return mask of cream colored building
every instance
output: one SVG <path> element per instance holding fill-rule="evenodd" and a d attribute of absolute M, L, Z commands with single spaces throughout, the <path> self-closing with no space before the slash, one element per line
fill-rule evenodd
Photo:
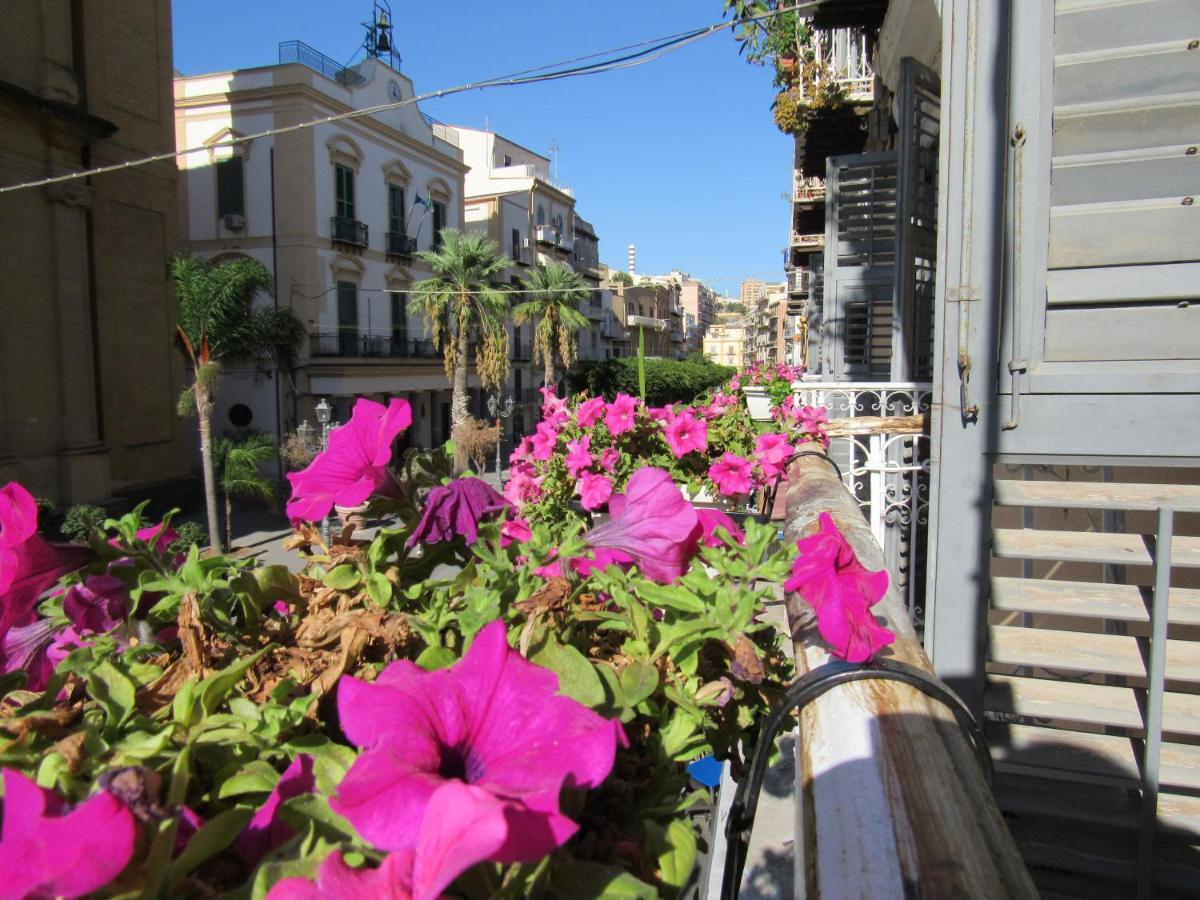
<path fill-rule="evenodd" d="M 579 307 L 592 324 L 578 334 L 580 359 L 605 359 L 605 324 L 612 300 L 600 286 L 604 277 L 599 260 L 598 238 L 592 225 L 578 215 L 572 190 L 550 179 L 550 159 L 494 132 L 461 127 L 457 129 L 468 171 L 466 176 L 464 214 L 467 229 L 479 230 L 494 239 L 513 264 L 504 276 L 511 287 L 520 290 L 524 279 L 536 265 L 556 262 L 572 267 L 593 290 L 589 298 Z M 543 382 L 544 368 L 531 360 L 532 325 L 512 326 L 512 362 L 509 391 L 519 405 L 509 424 L 514 436 L 531 431 L 539 420 L 541 397 L 535 389 Z M 518 293 L 513 296 L 514 305 L 526 297 Z"/>
<path fill-rule="evenodd" d="M 123 492 L 137 498 L 167 491 L 188 474 L 188 424 L 174 413 L 183 383 L 182 358 L 173 345 L 175 319 L 166 270 L 176 245 L 176 167 L 168 161 L 124 171 L 0 195 L 0 231 L 5 236 L 0 269 L 0 484 L 19 479 L 36 495 L 64 504 L 103 500 Z M 131 0 L 115 10 L 108 4 L 47 0 L 15 0 L 5 4 L 0 50 L 0 184 L 9 185 L 161 153 L 174 149 L 170 91 L 172 67 L 171 5 L 168 0 Z"/>
<path fill-rule="evenodd" d="M 703 350 L 705 357 L 717 364 L 741 368 L 743 364 L 745 330 L 743 324 L 730 322 L 712 325 L 704 337 Z"/>
<path fill-rule="evenodd" d="M 276 295 L 258 300 L 292 308 L 310 332 L 293 381 L 265 366 L 236 369 L 224 380 L 214 420 L 217 427 L 291 431 L 303 419 L 313 422 L 313 406 L 323 397 L 331 398 L 338 421 L 345 421 L 355 396 L 402 397 L 411 402 L 415 421 L 403 440 L 420 447 L 449 438 L 450 385 L 423 321 L 408 308 L 413 283 L 431 273 L 414 253 L 432 248 L 442 227 L 462 227 L 463 180 L 467 170 L 455 130 L 425 118 L 416 104 L 227 147 L 221 141 L 415 96 L 411 79 L 373 57 L 348 70 L 300 43 L 281 44 L 281 56 L 298 62 L 175 79 L 176 135 L 179 146 L 213 145 L 210 151 L 181 158 L 181 225 L 186 251 L 209 260 L 252 255 L 275 273 Z M 472 373 L 471 413 L 484 414 L 484 402 Z"/>

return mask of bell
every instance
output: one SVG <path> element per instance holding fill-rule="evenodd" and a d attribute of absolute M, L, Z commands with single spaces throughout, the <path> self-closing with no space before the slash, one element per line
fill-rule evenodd
<path fill-rule="evenodd" d="M 381 23 L 377 28 L 376 48 L 378 53 L 390 53 L 392 49 L 388 35 L 388 32 L 384 30 L 385 27 L 382 22 L 386 21 L 386 14 L 381 14 Z"/>

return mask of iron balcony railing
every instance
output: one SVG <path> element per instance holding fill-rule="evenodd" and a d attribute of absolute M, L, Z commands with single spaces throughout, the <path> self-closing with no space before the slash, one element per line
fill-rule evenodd
<path fill-rule="evenodd" d="M 787 284 L 789 293 L 806 293 L 810 290 L 811 270 L 806 267 L 798 267 L 787 272 Z"/>
<path fill-rule="evenodd" d="M 348 87 L 356 87 L 366 82 L 365 77 L 359 73 L 326 56 L 310 46 L 297 40 L 278 43 L 278 63 L 283 64 L 299 63 L 325 77 Z"/>
<path fill-rule="evenodd" d="M 417 250 L 417 243 L 415 238 L 403 233 L 390 231 L 385 233 L 385 245 L 387 255 L 411 258 Z"/>
<path fill-rule="evenodd" d="M 515 246 L 511 248 L 511 257 L 514 262 L 520 265 L 527 266 L 531 265 L 531 249 L 527 246 L 522 245 L 520 246 Z"/>
<path fill-rule="evenodd" d="M 442 359 L 442 353 L 434 347 L 432 341 L 427 339 L 411 339 L 398 335 L 379 335 L 361 334 L 356 331 L 347 330 L 338 332 L 315 332 L 310 335 L 310 357 L 383 358 L 404 359 Z"/>
<path fill-rule="evenodd" d="M 333 241 L 358 247 L 364 248 L 368 246 L 368 227 L 365 223 L 349 218 L 334 216 L 331 220 L 331 237 Z"/>
<path fill-rule="evenodd" d="M 822 200 L 826 197 L 826 187 L 824 179 L 818 176 L 807 177 L 797 168 L 794 172 L 794 202 L 812 202 Z"/>
<path fill-rule="evenodd" d="M 824 246 L 825 236 L 824 232 L 804 234 L 793 232 L 792 241 L 792 246 L 813 247 Z"/>
<path fill-rule="evenodd" d="M 554 245 L 558 243 L 558 231 L 554 227 L 546 225 L 537 225 L 535 228 L 535 239 L 540 243 Z"/>

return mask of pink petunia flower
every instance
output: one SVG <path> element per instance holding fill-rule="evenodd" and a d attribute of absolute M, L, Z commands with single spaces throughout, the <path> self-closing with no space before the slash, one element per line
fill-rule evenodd
<path fill-rule="evenodd" d="M 234 848 L 239 857 L 248 864 L 254 865 L 273 849 L 288 841 L 294 833 L 293 829 L 278 816 L 278 809 L 286 800 L 314 791 L 316 784 L 314 769 L 314 758 L 307 754 L 299 754 L 284 772 L 268 797 L 236 839 Z"/>
<path fill-rule="evenodd" d="M 673 421 L 675 415 L 673 409 L 669 406 L 661 407 L 647 407 L 646 411 L 649 418 L 653 421 L 661 423 Z"/>
<path fill-rule="evenodd" d="M 696 510 L 684 497 L 668 472 L 654 467 L 645 467 L 632 474 L 624 494 L 614 494 L 609 501 L 610 520 L 586 534 L 585 538 L 591 547 L 617 550 L 630 556 L 645 576 L 660 583 L 671 583 L 684 572 L 696 548 L 691 538 L 698 521 Z"/>
<path fill-rule="evenodd" d="M 603 547 L 593 549 L 590 556 L 572 558 L 569 565 L 573 571 L 582 577 L 587 577 L 594 571 L 601 571 L 611 565 L 626 567 L 634 563 L 633 557 L 621 551 Z"/>
<path fill-rule="evenodd" d="M 631 431 L 636 425 L 636 412 L 638 405 L 638 399 L 623 393 L 618 393 L 614 401 L 607 406 L 605 421 L 606 426 L 611 434 L 615 436 Z"/>
<path fill-rule="evenodd" d="M 614 447 L 609 447 L 602 452 L 600 458 L 600 465 L 603 470 L 610 473 L 614 470 L 616 464 L 620 457 L 620 452 Z"/>
<path fill-rule="evenodd" d="M 505 519 L 501 526 L 501 547 L 506 547 L 513 543 L 526 543 L 532 540 L 532 532 L 528 521 L 518 516 Z"/>
<path fill-rule="evenodd" d="M 599 508 L 609 501 L 612 494 L 612 480 L 606 476 L 588 472 L 584 472 L 575 486 L 575 492 L 580 498 L 583 508 L 590 511 Z"/>
<path fill-rule="evenodd" d="M 477 527 L 479 522 L 507 509 L 510 504 L 504 497 L 482 479 L 465 477 L 430 489 L 421 520 L 405 545 L 410 548 L 419 543 L 431 544 L 449 541 L 461 534 L 469 545 L 477 540 Z"/>
<path fill-rule="evenodd" d="M 4 793 L 3 827 L 0 831 L 0 871 L 3 875 L 3 895 L 7 897 L 79 897 L 99 890 L 117 878 L 132 858 L 135 848 L 136 826 L 133 814 L 120 800 L 106 790 L 100 791 L 67 812 L 65 803 L 54 792 L 40 788 L 35 782 L 15 770 L 5 768 L 3 772 Z"/>
<path fill-rule="evenodd" d="M 603 397 L 594 397 L 580 403 L 576 411 L 576 421 L 581 428 L 591 428 L 606 412 L 606 403 Z"/>
<path fill-rule="evenodd" d="M 590 436 L 585 435 L 575 440 L 568 441 L 567 446 L 566 464 L 569 475 L 573 478 L 578 478 L 581 471 L 589 468 L 595 462 L 589 450 L 590 446 Z"/>
<path fill-rule="evenodd" d="M 556 428 L 546 422 L 538 423 L 535 434 L 530 440 L 533 461 L 548 461 L 553 455 L 558 441 L 558 432 Z"/>
<path fill-rule="evenodd" d="M 711 548 L 721 547 L 725 544 L 716 532 L 718 528 L 724 529 L 737 544 L 744 544 L 745 535 L 742 529 L 738 527 L 728 515 L 722 511 L 714 508 L 697 508 L 698 524 L 694 537 L 698 543 Z"/>
<path fill-rule="evenodd" d="M 504 486 L 504 496 L 515 508 L 522 508 L 526 503 L 535 502 L 541 497 L 541 488 L 542 476 L 535 477 L 523 471 L 514 472 Z"/>
<path fill-rule="evenodd" d="M 754 487 L 752 464 L 747 460 L 729 451 L 710 466 L 708 475 L 723 496 L 730 496 L 749 493 Z"/>
<path fill-rule="evenodd" d="M 292 484 L 292 496 L 287 505 L 287 515 L 292 522 L 321 520 L 336 506 L 357 507 L 376 493 L 395 491 L 395 483 L 388 466 L 391 459 L 393 442 L 412 422 L 411 407 L 405 399 L 392 399 L 387 407 L 366 398 L 356 400 L 350 421 L 331 432 L 326 450 L 318 454 L 307 468 L 300 472 L 286 475 Z"/>
<path fill-rule="evenodd" d="M 338 850 L 326 858 L 318 871 L 316 882 L 296 877 L 284 879 L 274 885 L 266 900 L 359 900 L 363 898 L 384 898 L 388 900 L 431 900 L 440 896 L 459 874 L 478 863 L 491 858 L 501 850 L 508 839 L 509 823 L 495 813 L 491 796 L 466 784 L 448 780 L 431 796 L 418 832 L 414 849 L 403 849 L 388 854 L 378 868 L 350 868 Z"/>
<path fill-rule="evenodd" d="M 495 620 L 477 634 L 465 656 L 449 668 L 429 672 L 404 659 L 388 665 L 371 685 L 345 675 L 337 686 L 340 724 L 349 741 L 363 750 L 339 785 L 331 804 L 367 841 L 384 850 L 416 849 L 425 839 L 452 844 L 463 826 L 455 818 L 435 815 L 440 793 L 448 786 L 473 805 L 469 819 L 486 834 L 501 833 L 503 838 L 483 858 L 503 863 L 537 861 L 570 838 L 579 827 L 558 809 L 562 787 L 595 788 L 612 769 L 618 740 L 625 742 L 623 727 L 559 692 L 556 674 L 530 662 L 508 647 L 504 622 Z M 427 822 L 432 834 L 422 834 Z"/>
<path fill-rule="evenodd" d="M 689 410 L 673 418 L 665 429 L 665 439 L 671 451 L 677 458 L 682 458 L 692 451 L 703 453 L 707 452 L 707 422 L 698 418 Z"/>
<path fill-rule="evenodd" d="M 774 481 L 783 475 L 787 461 L 793 453 L 793 449 L 788 443 L 785 435 L 775 432 L 766 432 L 757 438 L 755 450 L 755 458 L 765 478 Z"/>
<path fill-rule="evenodd" d="M 17 482 L 11 482 L 0 489 L 0 642 L 10 629 L 19 624 L 27 624 L 39 598 L 63 575 L 83 565 L 91 555 L 91 551 L 84 547 L 50 544 L 37 533 L 37 507 L 33 496 Z"/>
<path fill-rule="evenodd" d="M 887 571 L 872 572 L 864 568 L 829 513 L 821 512 L 818 533 L 796 541 L 800 554 L 793 564 L 792 576 L 785 584 L 785 590 L 798 592 L 816 613 L 819 632 L 830 645 L 834 655 L 852 662 L 864 662 L 885 646 L 895 641 L 895 634 L 877 623 L 870 610 L 885 595 L 888 584 Z"/>
<path fill-rule="evenodd" d="M 128 587 L 124 581 L 112 575 L 93 575 L 86 578 L 84 582 L 74 585 L 67 590 L 63 603 L 64 612 L 79 631 L 104 634 L 122 625 L 128 616 L 129 604 Z"/>
<path fill-rule="evenodd" d="M 515 466 L 519 463 L 533 463 L 531 438 L 525 435 L 509 456 L 510 466 Z"/>

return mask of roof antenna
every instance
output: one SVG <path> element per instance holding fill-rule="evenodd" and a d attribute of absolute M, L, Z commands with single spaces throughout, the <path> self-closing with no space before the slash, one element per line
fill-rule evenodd
<path fill-rule="evenodd" d="M 551 168 L 550 179 L 552 183 L 556 183 L 559 179 L 558 155 L 560 148 L 555 139 L 552 139 L 549 145 L 549 151 L 551 159 Z"/>
<path fill-rule="evenodd" d="M 373 0 L 371 21 L 362 23 L 367 32 L 363 46 L 369 56 L 382 60 L 399 72 L 400 58 L 396 50 L 393 36 L 392 13 L 388 0 Z"/>

